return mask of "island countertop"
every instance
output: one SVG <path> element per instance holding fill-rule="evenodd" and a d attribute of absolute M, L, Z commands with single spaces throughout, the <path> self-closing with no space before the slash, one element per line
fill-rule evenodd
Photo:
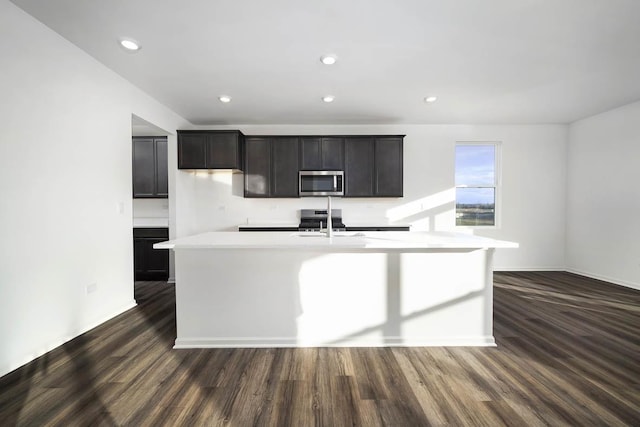
<path fill-rule="evenodd" d="M 368 252 L 403 251 L 420 252 L 424 251 L 450 249 L 518 248 L 517 243 L 466 234 L 450 232 L 424 232 L 420 231 L 400 232 L 334 232 L 332 238 L 328 238 L 323 234 L 315 232 L 273 232 L 269 233 L 253 232 L 208 232 L 154 244 L 154 249 L 257 249 L 300 250 L 338 252 Z"/>

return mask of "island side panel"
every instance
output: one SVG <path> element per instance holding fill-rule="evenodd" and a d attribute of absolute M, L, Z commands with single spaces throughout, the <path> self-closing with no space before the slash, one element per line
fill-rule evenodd
<path fill-rule="evenodd" d="M 176 254 L 177 348 L 214 347 L 372 346 L 494 345 L 492 333 L 492 295 L 491 250 L 474 250 L 419 253 L 384 252 L 374 253 L 341 253 L 252 249 L 177 249 Z"/>

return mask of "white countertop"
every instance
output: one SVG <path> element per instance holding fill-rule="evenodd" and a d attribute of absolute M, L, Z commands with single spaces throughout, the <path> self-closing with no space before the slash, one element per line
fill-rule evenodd
<path fill-rule="evenodd" d="M 169 218 L 153 217 L 139 217 L 137 218 L 133 218 L 133 228 L 164 228 L 168 227 L 169 223 Z"/>
<path fill-rule="evenodd" d="M 240 228 L 246 228 L 244 229 L 251 228 L 297 228 L 299 224 L 298 223 L 292 224 L 294 223 L 251 223 L 249 224 L 241 224 L 237 227 Z"/>
<path fill-rule="evenodd" d="M 337 252 L 415 251 L 423 251 L 448 249 L 518 248 L 517 243 L 464 234 L 448 232 L 334 232 L 334 237 L 328 238 L 323 234 L 312 232 L 209 232 L 154 244 L 154 249 L 254 249 L 303 250 Z"/>
<path fill-rule="evenodd" d="M 255 228 L 299 228 L 299 223 L 250 223 L 248 224 L 240 224 L 238 228 L 248 229 Z M 400 224 L 396 223 L 392 224 L 380 221 L 378 222 L 366 222 L 350 223 L 344 225 L 347 227 L 409 227 L 412 225 L 410 224 Z"/>

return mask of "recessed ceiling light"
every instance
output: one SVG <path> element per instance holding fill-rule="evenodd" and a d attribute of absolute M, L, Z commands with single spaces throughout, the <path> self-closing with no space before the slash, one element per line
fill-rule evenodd
<path fill-rule="evenodd" d="M 435 96 L 429 96 L 424 98 L 424 102 L 428 103 L 432 103 L 436 101 L 437 99 L 437 97 Z"/>
<path fill-rule="evenodd" d="M 127 50 L 130 51 L 134 52 L 140 50 L 141 47 L 140 47 L 139 43 L 134 40 L 128 38 L 124 38 L 119 41 L 121 46 Z"/>
<path fill-rule="evenodd" d="M 334 55 L 322 55 L 320 59 L 323 64 L 328 65 L 332 65 L 336 63 L 337 59 Z"/>
<path fill-rule="evenodd" d="M 325 96 L 321 99 L 326 103 L 330 103 L 334 101 L 335 97 L 331 95 L 326 95 L 328 96 Z"/>
<path fill-rule="evenodd" d="M 219 96 L 219 101 L 223 103 L 227 103 L 231 102 L 232 97 L 225 95 Z"/>

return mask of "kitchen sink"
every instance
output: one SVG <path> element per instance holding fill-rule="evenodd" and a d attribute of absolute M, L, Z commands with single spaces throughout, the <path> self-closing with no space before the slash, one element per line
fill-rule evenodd
<path fill-rule="evenodd" d="M 361 232 L 354 232 L 334 231 L 331 237 L 365 237 L 365 234 Z M 327 238 L 326 233 L 322 232 L 316 232 L 310 231 L 312 232 L 303 232 L 293 233 L 292 236 L 299 237 L 312 237 Z"/>

